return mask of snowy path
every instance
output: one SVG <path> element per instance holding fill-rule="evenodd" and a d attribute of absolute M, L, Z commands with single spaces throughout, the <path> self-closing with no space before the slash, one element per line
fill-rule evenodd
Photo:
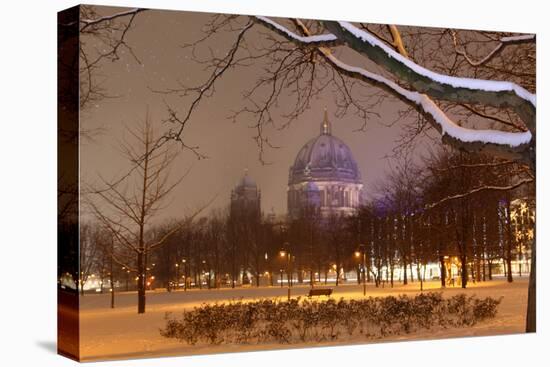
<path fill-rule="evenodd" d="M 251 300 L 261 298 L 286 297 L 287 288 L 272 287 L 213 290 L 195 290 L 171 292 L 155 291 L 147 294 L 147 313 L 140 315 L 136 314 L 136 294 L 132 292 L 117 294 L 115 309 L 109 309 L 110 298 L 109 294 L 99 295 L 87 295 L 81 298 L 81 354 L 83 360 L 96 360 L 141 357 L 151 357 L 163 355 L 197 354 L 282 348 L 280 344 L 256 345 L 189 346 L 183 343 L 161 337 L 158 330 L 164 326 L 165 312 L 177 313 L 205 302 L 220 302 L 235 299 Z M 527 278 L 523 277 L 509 284 L 502 280 L 473 284 L 464 290 L 458 287 L 451 287 L 443 291 L 445 296 L 460 293 L 475 294 L 479 297 L 503 297 L 497 317 L 492 320 L 467 328 L 440 330 L 433 330 L 385 338 L 379 341 L 427 339 L 468 336 L 493 335 L 523 332 L 527 299 Z M 375 288 L 373 284 L 368 285 L 367 296 L 379 296 L 403 294 L 413 295 L 419 292 L 419 282 L 393 288 Z M 336 287 L 333 294 L 333 298 L 362 298 L 362 287 L 355 284 Z M 365 343 L 361 338 L 321 344 L 317 343 L 314 346 L 342 344 Z M 305 295 L 310 287 L 302 286 L 292 288 L 292 296 Z M 425 283 L 425 288 L 440 291 L 438 282 Z M 294 344 L 290 347 L 303 347 L 307 345 Z"/>

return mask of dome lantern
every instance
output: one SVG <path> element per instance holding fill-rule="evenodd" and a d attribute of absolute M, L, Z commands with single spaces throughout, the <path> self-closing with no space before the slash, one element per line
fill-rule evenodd
<path fill-rule="evenodd" d="M 321 134 L 324 135 L 330 135 L 331 133 L 331 125 L 329 120 L 328 119 L 327 110 L 325 107 L 324 112 L 324 118 L 322 123 L 321 124 Z"/>

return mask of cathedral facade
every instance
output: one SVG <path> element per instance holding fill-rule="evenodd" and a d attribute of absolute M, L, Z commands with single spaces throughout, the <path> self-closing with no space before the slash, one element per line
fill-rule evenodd
<path fill-rule="evenodd" d="M 307 142 L 299 151 L 292 166 L 290 167 L 289 174 L 287 195 L 288 211 L 290 218 L 298 218 L 307 210 L 313 208 L 319 212 L 322 217 L 327 217 L 332 214 L 343 215 L 350 215 L 356 212 L 362 201 L 363 184 L 358 166 L 349 147 L 343 141 L 332 134 L 330 122 L 325 109 L 324 117 L 320 127 L 320 134 Z"/>

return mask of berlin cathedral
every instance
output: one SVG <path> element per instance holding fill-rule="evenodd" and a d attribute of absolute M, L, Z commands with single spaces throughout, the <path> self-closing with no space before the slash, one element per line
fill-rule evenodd
<path fill-rule="evenodd" d="M 309 208 L 314 208 L 325 218 L 331 214 L 348 215 L 355 213 L 362 202 L 363 185 L 359 168 L 350 148 L 340 139 L 332 134 L 331 125 L 325 108 L 324 117 L 320 125 L 320 134 L 307 141 L 299 151 L 289 172 L 287 195 L 288 215 L 290 219 L 300 217 L 303 212 Z M 255 208 L 259 215 L 261 195 L 256 183 L 246 174 L 235 187 L 231 195 L 231 209 Z"/>

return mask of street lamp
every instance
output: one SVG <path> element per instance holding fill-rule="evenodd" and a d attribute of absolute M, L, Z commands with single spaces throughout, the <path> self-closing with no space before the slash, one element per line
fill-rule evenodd
<path fill-rule="evenodd" d="M 179 264 L 177 263 L 175 264 L 176 272 L 176 281 L 175 288 L 178 289 L 179 287 Z"/>
<path fill-rule="evenodd" d="M 288 295 L 288 299 L 290 302 L 291 295 L 292 277 L 292 273 L 291 264 L 292 256 L 290 250 L 290 244 L 286 241 L 283 246 L 283 248 L 279 253 L 279 254 L 281 258 L 285 258 L 286 256 L 287 262 L 287 272 L 288 292 L 287 290 Z"/>
<path fill-rule="evenodd" d="M 355 257 L 357 258 L 361 258 L 362 260 L 361 268 L 361 273 L 363 285 L 363 295 L 366 296 L 366 247 L 363 243 L 359 245 L 359 250 L 355 252 Z"/>
<path fill-rule="evenodd" d="M 187 289 L 187 265 L 185 257 L 182 261 L 184 268 L 184 291 L 188 290 Z"/>
<path fill-rule="evenodd" d="M 129 278 L 130 270 L 127 270 L 126 273 L 126 292 L 130 291 L 129 290 Z"/>

